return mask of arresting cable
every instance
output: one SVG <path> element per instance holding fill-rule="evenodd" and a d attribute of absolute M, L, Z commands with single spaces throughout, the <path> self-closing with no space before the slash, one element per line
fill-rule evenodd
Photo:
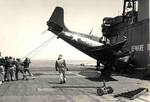
<path fill-rule="evenodd" d="M 36 55 L 44 48 L 48 45 L 50 41 L 48 42 L 44 45 L 39 48 L 37 52 L 30 57 L 28 58 L 30 59 L 34 57 Z M 55 35 L 54 37 L 56 37 Z M 51 40 L 52 40 L 52 39 L 51 38 Z"/>
<path fill-rule="evenodd" d="M 33 50 L 23 57 L 22 59 L 23 59 L 29 56 L 29 55 L 31 55 L 33 52 L 35 52 L 36 50 L 37 52 L 29 58 L 33 58 L 37 53 L 40 52 L 43 48 L 47 46 L 51 40 L 56 37 L 55 35 L 53 37 L 50 38 L 43 43 L 41 45 L 32 50 Z M 38 50 L 38 51 L 37 51 Z"/>

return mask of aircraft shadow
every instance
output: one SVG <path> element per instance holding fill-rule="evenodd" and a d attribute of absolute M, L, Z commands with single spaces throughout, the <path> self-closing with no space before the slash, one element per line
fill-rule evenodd
<path fill-rule="evenodd" d="M 105 78 L 107 77 L 99 78 L 101 77 L 93 78 L 89 78 L 91 77 L 87 78 L 89 77 L 85 78 L 91 81 L 100 82 L 102 82 L 104 79 L 106 82 L 111 81 L 119 81 L 115 79 L 111 77 L 109 77 Z"/>
<path fill-rule="evenodd" d="M 45 74 L 42 73 L 34 73 L 33 75 L 36 76 L 40 76 Z"/>
<path fill-rule="evenodd" d="M 119 81 L 111 77 L 106 77 L 102 76 L 104 77 L 100 76 L 101 74 L 100 73 L 96 71 L 92 72 L 93 71 L 88 72 L 84 71 L 81 71 L 79 74 L 86 77 L 86 79 L 91 80 L 89 81 L 93 81 L 100 82 L 104 80 L 107 81 Z"/>
<path fill-rule="evenodd" d="M 58 82 L 51 81 L 47 83 L 51 84 L 60 84 L 60 82 L 59 82 Z"/>
<path fill-rule="evenodd" d="M 150 76 L 148 72 L 149 71 L 143 70 L 139 70 L 141 71 L 136 71 L 132 73 L 128 74 L 130 73 L 122 74 L 115 74 L 115 76 L 119 75 L 117 76 L 122 76 L 130 78 L 141 79 L 142 80 L 146 80 L 150 81 Z"/>
<path fill-rule="evenodd" d="M 144 80 L 150 81 L 150 75 L 130 75 L 126 76 L 126 77 L 139 79 Z"/>
<path fill-rule="evenodd" d="M 33 73 L 34 76 L 38 76 L 47 75 L 60 75 L 56 73 L 50 73 L 52 74 L 47 73 L 49 74 L 45 73 Z M 69 73 L 69 75 L 70 75 L 70 74 Z"/>

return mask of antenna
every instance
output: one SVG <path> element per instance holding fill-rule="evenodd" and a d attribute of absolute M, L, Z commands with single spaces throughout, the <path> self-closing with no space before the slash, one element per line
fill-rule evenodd
<path fill-rule="evenodd" d="M 42 35 L 49 30 L 47 29 L 40 34 Z"/>
<path fill-rule="evenodd" d="M 90 36 L 92 34 L 93 28 L 92 28 L 89 34 Z"/>

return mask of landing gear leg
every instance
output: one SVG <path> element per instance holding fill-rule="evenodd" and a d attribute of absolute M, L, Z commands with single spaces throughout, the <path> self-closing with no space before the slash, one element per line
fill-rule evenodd
<path fill-rule="evenodd" d="M 107 87 L 106 88 L 106 83 L 104 79 L 103 82 L 103 87 L 98 87 L 97 89 L 97 93 L 100 97 L 101 96 L 105 94 L 112 94 L 114 90 L 113 89 L 113 88 L 109 86 Z"/>
<path fill-rule="evenodd" d="M 105 78 L 109 78 L 111 76 L 111 72 L 112 66 L 106 65 L 104 65 L 104 69 L 101 70 L 103 78 L 104 77 Z"/>
<path fill-rule="evenodd" d="M 100 62 L 98 60 L 97 63 L 96 70 L 99 71 L 100 71 Z"/>

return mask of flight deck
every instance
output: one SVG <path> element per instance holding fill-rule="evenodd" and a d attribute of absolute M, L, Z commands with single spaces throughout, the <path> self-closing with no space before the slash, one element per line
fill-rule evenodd
<path fill-rule="evenodd" d="M 54 70 L 54 67 L 36 68 L 31 68 L 34 75 L 35 79 L 30 78 L 27 80 L 21 80 L 21 73 L 20 76 L 20 80 L 16 81 L 5 82 L 5 83 L 0 86 L 0 102 L 84 102 L 82 101 L 91 102 L 150 102 L 150 93 L 148 92 L 132 100 L 126 98 L 120 97 L 114 98 L 114 95 L 138 89 L 139 88 L 146 88 L 150 89 L 150 83 L 148 80 L 144 80 L 136 78 L 127 77 L 126 75 L 122 75 L 112 74 L 112 77 L 105 80 L 107 86 L 111 86 L 114 90 L 115 91 L 111 94 L 107 94 L 102 96 L 97 95 L 97 87 L 101 87 L 103 86 L 103 82 L 100 77 L 100 72 L 93 69 L 92 66 L 83 66 L 71 65 L 69 66 L 70 70 L 66 72 L 67 82 L 64 84 L 60 84 L 59 73 Z"/>

